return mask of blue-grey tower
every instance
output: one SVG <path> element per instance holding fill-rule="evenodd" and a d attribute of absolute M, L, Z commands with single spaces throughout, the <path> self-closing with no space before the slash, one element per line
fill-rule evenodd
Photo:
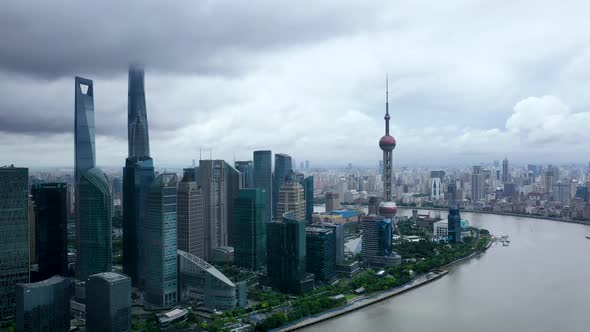
<path fill-rule="evenodd" d="M 147 194 L 146 205 L 147 209 L 146 218 L 143 227 L 143 241 L 146 245 L 142 246 L 143 252 L 143 263 L 141 279 L 145 281 L 145 298 L 148 303 L 161 307 L 169 307 L 175 305 L 178 299 L 177 291 L 177 174 L 163 173 L 156 178 L 152 183 Z"/>
<path fill-rule="evenodd" d="M 77 263 L 78 271 L 77 276 L 79 280 L 84 280 L 89 276 L 97 273 L 106 272 L 110 272 L 112 268 L 112 221 L 113 203 L 111 191 L 110 182 L 105 174 L 99 168 L 93 168 L 83 173 L 79 181 L 78 190 L 78 195 L 79 199 L 78 204 L 79 215 L 78 234 L 79 235 L 77 253 L 78 259 Z"/>
<path fill-rule="evenodd" d="M 274 177 L 273 178 L 273 192 L 272 190 L 273 198 L 273 218 L 279 218 L 278 211 L 279 192 L 282 186 L 285 182 L 286 175 L 289 175 L 292 170 L 292 159 L 290 155 L 279 153 L 281 154 L 275 154 Z"/>
<path fill-rule="evenodd" d="M 129 157 L 145 157 L 150 155 L 149 150 L 149 140 L 145 93 L 144 82 L 144 70 L 140 68 L 132 66 L 129 70 L 128 83 L 128 143 Z"/>
<path fill-rule="evenodd" d="M 149 142 L 144 83 L 144 70 L 132 66 L 129 70 L 128 87 L 128 154 L 123 171 L 123 272 L 130 277 L 134 286 L 141 286 L 139 283 L 140 267 L 143 266 L 141 259 L 141 235 L 142 225 L 145 219 L 145 204 L 146 194 L 154 177 L 153 161 L 149 155 Z"/>
<path fill-rule="evenodd" d="M 386 112 L 384 117 L 385 123 L 385 134 L 379 141 L 379 146 L 383 153 L 383 193 L 384 191 L 383 201 L 380 205 L 379 210 L 379 214 L 388 218 L 392 218 L 396 215 L 397 207 L 395 203 L 392 199 L 392 189 L 393 185 L 392 168 L 392 153 L 396 145 L 396 141 L 394 137 L 390 135 L 389 124 L 390 119 L 388 97 L 388 81 L 386 78 Z"/>
<path fill-rule="evenodd" d="M 254 187 L 262 189 L 266 192 L 265 199 L 265 205 L 266 213 L 264 214 L 265 222 L 270 222 L 272 215 L 273 188 L 272 183 L 272 152 L 268 150 L 253 151 L 254 167 Z"/>
<path fill-rule="evenodd" d="M 79 77 L 75 77 L 75 126 L 74 130 L 75 138 L 75 171 L 76 185 L 84 172 L 95 167 L 95 135 L 94 112 L 94 101 L 93 84 L 92 80 Z"/>

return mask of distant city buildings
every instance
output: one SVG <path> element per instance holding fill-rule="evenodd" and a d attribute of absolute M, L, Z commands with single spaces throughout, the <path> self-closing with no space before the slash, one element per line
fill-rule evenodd
<path fill-rule="evenodd" d="M 330 191 L 325 193 L 325 200 L 326 212 L 330 212 L 334 210 L 339 210 L 340 208 L 340 203 L 339 194 L 335 192 Z"/>

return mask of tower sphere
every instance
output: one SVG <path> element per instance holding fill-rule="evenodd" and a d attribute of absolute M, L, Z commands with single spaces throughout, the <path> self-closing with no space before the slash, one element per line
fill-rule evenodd
<path fill-rule="evenodd" d="M 395 138 L 389 135 L 385 135 L 379 140 L 379 144 L 380 148 L 384 151 L 391 151 L 395 148 L 396 144 L 396 142 Z"/>

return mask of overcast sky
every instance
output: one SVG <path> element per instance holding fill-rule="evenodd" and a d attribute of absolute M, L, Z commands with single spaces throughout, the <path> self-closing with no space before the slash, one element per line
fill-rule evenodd
<path fill-rule="evenodd" d="M 393 155 L 396 163 L 419 164 L 479 163 L 507 157 L 516 162 L 577 162 L 590 160 L 588 143 L 590 136 L 590 1 L 576 1 L 420 1 L 326 1 L 64 1 L 0 1 L 0 163 L 30 167 L 51 166 L 73 166 L 74 75 L 94 80 L 97 164 L 104 166 L 122 166 L 127 153 L 127 66 L 132 62 L 145 64 L 147 107 L 152 153 L 156 166 L 184 166 L 199 158 L 199 148 L 212 149 L 214 159 L 252 159 L 252 150 L 265 149 L 291 154 L 297 161 L 309 160 L 313 164 L 346 165 L 376 165 L 381 156 L 377 141 L 383 134 L 385 73 L 390 77 L 390 105 L 392 132 L 398 143 Z"/>

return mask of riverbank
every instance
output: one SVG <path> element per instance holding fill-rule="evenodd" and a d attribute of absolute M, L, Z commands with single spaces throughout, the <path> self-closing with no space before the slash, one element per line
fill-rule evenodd
<path fill-rule="evenodd" d="M 480 211 L 465 209 L 461 209 L 461 212 L 472 213 L 488 214 L 493 215 L 501 215 L 518 217 L 547 220 L 556 221 L 567 223 L 572 223 L 586 225 L 590 225 L 590 221 L 575 220 L 544 216 L 540 216 L 528 214 L 523 214 L 507 212 L 487 211 Z M 428 207 L 418 207 L 398 206 L 398 209 L 411 210 L 416 209 L 420 210 L 443 211 L 448 211 L 448 208 Z"/>
<path fill-rule="evenodd" d="M 431 282 L 439 279 L 448 273 L 448 270 L 443 270 L 454 265 L 485 253 L 492 245 L 492 241 L 489 241 L 483 250 L 475 252 L 465 257 L 460 258 L 445 265 L 435 269 L 424 275 L 417 277 L 406 284 L 395 288 L 383 291 L 369 297 L 363 297 L 345 305 L 316 315 L 306 317 L 301 320 L 282 327 L 271 330 L 277 332 L 284 332 L 298 330 L 345 314 L 384 300 L 424 285 Z"/>
<path fill-rule="evenodd" d="M 305 318 L 299 322 L 293 323 L 288 326 L 280 327 L 271 331 L 282 332 L 293 331 L 327 320 L 334 318 L 370 305 L 376 303 L 419 287 L 436 280 L 442 277 L 449 272 L 445 270 L 441 270 L 437 272 L 431 272 L 423 276 L 417 278 L 402 286 L 389 290 L 383 291 L 373 296 L 359 299 L 345 306 L 333 309 L 315 316 Z"/>

